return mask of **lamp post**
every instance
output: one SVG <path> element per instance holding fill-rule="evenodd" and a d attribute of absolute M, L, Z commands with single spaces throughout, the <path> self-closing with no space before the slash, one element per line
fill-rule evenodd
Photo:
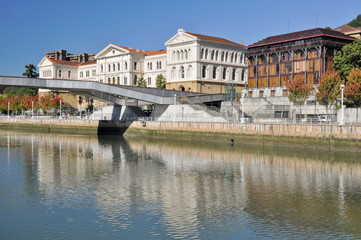
<path fill-rule="evenodd" d="M 62 101 L 60 100 L 60 112 L 59 119 L 62 119 L 62 112 L 61 111 L 62 111 L 61 107 Z"/>
<path fill-rule="evenodd" d="M 340 85 L 341 93 L 341 111 L 340 122 L 339 124 L 340 126 L 345 125 L 344 120 L 344 114 L 343 99 L 343 92 L 345 88 L 345 85 L 343 84 Z"/>
<path fill-rule="evenodd" d="M 242 113 L 241 122 L 242 124 L 245 123 L 244 114 L 244 100 L 246 93 L 247 90 L 245 89 L 243 89 L 241 93 L 241 115 Z"/>
<path fill-rule="evenodd" d="M 32 101 L 32 114 L 31 118 L 34 119 L 34 101 Z"/>

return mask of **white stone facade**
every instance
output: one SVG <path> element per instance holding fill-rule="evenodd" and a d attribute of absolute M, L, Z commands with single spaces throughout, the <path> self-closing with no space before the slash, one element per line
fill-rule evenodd
<path fill-rule="evenodd" d="M 38 65 L 41 78 L 95 81 L 109 84 L 134 86 L 139 78 L 142 77 L 146 80 L 148 87 L 156 87 L 156 79 L 159 74 L 165 76 L 167 82 L 202 81 L 209 81 L 223 84 L 227 82 L 232 82 L 240 84 L 245 84 L 247 77 L 247 66 L 245 56 L 245 50 L 243 45 L 219 38 L 185 32 L 183 29 L 179 29 L 177 34 L 165 43 L 167 50 L 149 51 L 139 50 L 110 44 L 94 56 L 95 61 L 81 62 L 52 59 L 46 55 Z"/>

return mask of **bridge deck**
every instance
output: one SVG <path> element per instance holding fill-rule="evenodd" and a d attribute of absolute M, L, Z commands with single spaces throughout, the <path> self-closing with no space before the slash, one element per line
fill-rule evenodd
<path fill-rule="evenodd" d="M 165 90 L 150 88 L 144 88 L 120 85 L 113 85 L 90 81 L 56 79 L 45 79 L 10 76 L 0 76 L 0 86 L 6 86 L 27 87 L 48 89 L 57 90 L 64 90 L 90 96 L 94 98 L 120 105 L 133 105 L 150 104 L 150 103 L 171 105 L 177 102 L 189 102 L 196 103 L 220 101 L 224 100 L 224 94 L 205 94 L 179 91 L 169 90 Z"/>

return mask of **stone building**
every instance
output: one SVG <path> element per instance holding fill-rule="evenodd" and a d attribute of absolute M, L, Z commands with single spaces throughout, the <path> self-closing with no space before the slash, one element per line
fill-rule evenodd
<path fill-rule="evenodd" d="M 148 87 L 156 87 L 156 77 L 160 74 L 166 77 L 167 85 L 167 89 L 172 89 L 186 91 L 209 93 L 225 93 L 228 85 L 234 89 L 244 87 L 247 77 L 247 66 L 244 46 L 240 44 L 221 38 L 185 32 L 182 28 L 176 35 L 166 42 L 167 49 L 152 51 L 141 50 L 110 44 L 96 54 L 92 54 L 82 53 L 77 55 L 68 53 L 64 50 L 60 50 L 52 52 L 47 52 L 46 55 L 38 65 L 41 78 L 95 81 L 110 84 L 135 86 L 139 78 L 143 77 L 146 81 Z"/>

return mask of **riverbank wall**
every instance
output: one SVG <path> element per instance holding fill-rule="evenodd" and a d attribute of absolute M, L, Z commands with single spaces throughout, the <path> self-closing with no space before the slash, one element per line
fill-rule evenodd
<path fill-rule="evenodd" d="M 333 124 L 317 124 L 313 125 L 303 124 L 254 124 L 220 123 L 184 122 L 163 122 L 151 121 L 147 122 L 141 121 L 107 121 L 103 120 L 99 121 L 92 120 L 46 119 L 20 119 L 4 118 L 0 120 L 0 128 L 8 129 L 17 128 L 28 128 L 38 129 L 51 132 L 64 131 L 78 133 L 101 134 L 123 134 L 124 132 L 139 131 L 162 133 L 177 133 L 200 134 L 223 134 L 236 137 L 243 136 L 254 136 L 257 138 L 290 138 L 307 139 L 325 141 L 333 140 L 355 142 L 361 145 L 361 125 L 349 125 L 341 126 Z"/>

